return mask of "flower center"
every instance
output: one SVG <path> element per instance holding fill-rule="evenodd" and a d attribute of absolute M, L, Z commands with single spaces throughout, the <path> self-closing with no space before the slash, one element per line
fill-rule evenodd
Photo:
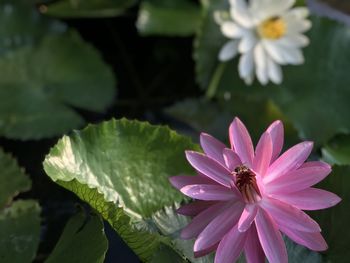
<path fill-rule="evenodd" d="M 278 17 L 273 17 L 269 19 L 268 19 L 261 23 L 258 27 L 258 31 L 259 35 L 263 38 L 272 39 L 278 39 L 285 35 L 286 31 L 286 24 L 284 20 L 282 18 Z"/>
<path fill-rule="evenodd" d="M 234 171 L 234 172 L 236 176 L 236 185 L 239 190 L 241 193 L 245 201 L 249 203 L 253 203 L 258 201 L 261 199 L 261 195 L 256 181 L 256 177 L 255 173 L 245 166 L 243 165 L 236 167 Z"/>

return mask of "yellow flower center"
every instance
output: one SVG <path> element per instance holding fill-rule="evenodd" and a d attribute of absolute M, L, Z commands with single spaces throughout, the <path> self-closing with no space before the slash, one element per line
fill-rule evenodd
<path fill-rule="evenodd" d="M 274 17 L 269 19 L 268 19 L 263 22 L 259 25 L 258 30 L 259 35 L 263 38 L 272 39 L 278 39 L 285 35 L 286 31 L 286 24 L 284 20 L 282 18 L 278 17 Z"/>

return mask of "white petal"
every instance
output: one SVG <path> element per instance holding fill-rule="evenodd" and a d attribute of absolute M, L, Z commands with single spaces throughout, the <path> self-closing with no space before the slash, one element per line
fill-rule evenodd
<path fill-rule="evenodd" d="M 253 52 L 251 51 L 244 54 L 240 57 L 239 64 L 239 74 L 241 78 L 245 79 L 251 77 L 252 74 L 254 69 L 254 65 Z"/>
<path fill-rule="evenodd" d="M 253 70 L 250 75 L 245 78 L 244 79 L 245 84 L 249 86 L 250 85 L 253 83 L 254 79 L 254 75 Z"/>
<path fill-rule="evenodd" d="M 254 18 L 256 16 L 258 17 L 260 21 L 276 16 L 280 16 L 281 14 L 285 12 L 293 6 L 295 2 L 295 0 L 261 0 L 257 1 L 253 1 L 252 8 L 252 14 L 254 14 Z"/>
<path fill-rule="evenodd" d="M 221 25 L 225 22 L 227 22 L 229 18 L 229 13 L 227 11 L 217 10 L 216 11 L 215 10 L 213 14 L 214 22 L 215 20 L 216 24 Z"/>
<path fill-rule="evenodd" d="M 255 47 L 254 51 L 254 55 L 256 66 L 256 74 L 259 81 L 262 85 L 266 85 L 268 83 L 267 64 L 267 56 L 266 52 L 263 47 L 261 43 L 260 43 Z"/>
<path fill-rule="evenodd" d="M 311 28 L 312 24 L 310 20 L 297 18 L 292 13 L 288 13 L 282 17 L 283 19 L 286 23 L 287 30 L 287 34 L 293 34 L 302 33 L 307 31 Z"/>
<path fill-rule="evenodd" d="M 304 47 L 308 45 L 309 45 L 309 41 L 308 37 L 305 36 L 300 34 L 296 34 L 292 35 L 287 35 L 284 37 L 276 41 L 279 44 L 283 46 L 290 47 L 298 47 L 296 48 Z"/>
<path fill-rule="evenodd" d="M 247 28 L 251 28 L 253 25 L 253 21 L 251 17 L 250 11 L 247 5 L 246 0 L 237 0 L 233 1 L 231 0 L 231 15 L 234 20 L 242 26 Z"/>
<path fill-rule="evenodd" d="M 221 49 L 219 53 L 218 57 L 220 61 L 227 61 L 235 57 L 238 52 L 238 41 L 233 40 L 228 42 L 221 48 Z"/>
<path fill-rule="evenodd" d="M 270 79 L 273 83 L 277 84 L 281 84 L 282 82 L 282 77 L 283 79 L 281 67 L 271 59 L 268 59 L 267 63 L 268 73 Z"/>
<path fill-rule="evenodd" d="M 286 62 L 289 64 L 295 65 L 299 65 L 304 63 L 304 58 L 302 53 L 301 50 L 300 50 L 296 48 L 284 48 L 282 47 L 281 49 Z"/>
<path fill-rule="evenodd" d="M 287 63 L 283 55 L 283 51 L 281 47 L 275 43 L 277 42 L 275 41 L 263 40 L 262 43 L 264 48 L 270 57 L 277 63 L 282 65 L 286 65 Z"/>
<path fill-rule="evenodd" d="M 238 49 L 240 53 L 245 53 L 252 49 L 255 45 L 257 43 L 257 39 L 255 35 L 253 33 L 249 32 L 250 33 L 245 34 L 241 40 L 239 45 Z"/>
<path fill-rule="evenodd" d="M 294 8 L 290 11 L 293 15 L 299 19 L 304 19 L 309 16 L 309 12 L 308 8 L 304 7 L 298 7 Z"/>
<path fill-rule="evenodd" d="M 229 38 L 240 38 L 244 33 L 244 29 L 235 23 L 230 21 L 226 21 L 228 22 L 224 22 L 221 26 L 221 30 L 224 36 L 228 37 Z"/>

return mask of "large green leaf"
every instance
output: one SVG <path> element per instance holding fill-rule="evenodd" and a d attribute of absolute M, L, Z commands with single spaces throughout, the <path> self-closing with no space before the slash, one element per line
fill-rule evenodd
<path fill-rule="evenodd" d="M 171 263 L 186 263 L 187 261 L 180 256 L 172 249 L 167 246 L 161 246 L 157 252 L 154 255 L 151 261 L 149 262 L 154 263 L 166 263 L 164 262 Z"/>
<path fill-rule="evenodd" d="M 72 136 L 64 136 L 45 159 L 44 168 L 52 180 L 77 194 L 82 200 L 86 201 L 101 214 L 113 227 L 126 242 L 139 256 L 142 260 L 149 261 L 160 246 L 167 238 L 161 235 L 151 218 L 152 214 L 166 206 L 183 199 L 182 195 L 172 188 L 168 181 L 168 177 L 182 173 L 189 173 L 193 172 L 185 160 L 184 151 L 188 149 L 198 149 L 188 138 L 179 135 L 165 127 L 153 126 L 145 123 L 123 119 L 118 121 L 114 120 L 97 125 L 92 125 L 79 132 L 74 132 Z"/>
<path fill-rule="evenodd" d="M 54 16 L 65 18 L 95 17 L 111 17 L 116 16 L 122 14 L 125 10 L 133 5 L 137 1 L 133 0 L 59 0 L 51 4 L 45 5 L 41 5 L 40 9 L 42 13 Z"/>
<path fill-rule="evenodd" d="M 29 190 L 31 186 L 31 182 L 28 176 L 27 176 L 22 168 L 20 168 L 17 162 L 11 155 L 7 154 L 0 148 L 0 166 L 1 170 L 0 177 L 0 209 L 2 209 L 5 205 L 9 204 L 12 200 L 18 193 L 23 192 Z"/>
<path fill-rule="evenodd" d="M 1 12 L 0 19 L 0 35 L 1 39 L 0 44 L 0 55 L 10 50 L 27 45 L 32 45 L 36 43 L 47 33 L 54 34 L 63 33 L 66 29 L 65 25 L 55 20 L 49 19 L 39 15 L 38 11 L 34 9 L 32 3 L 26 0 L 0 0 L 0 7 Z"/>
<path fill-rule="evenodd" d="M 136 24 L 139 31 L 142 35 L 156 35 L 179 36 L 185 36 L 192 35 L 197 29 L 200 23 L 201 15 L 200 7 L 189 0 L 146 0 L 141 3 L 137 22 Z"/>
<path fill-rule="evenodd" d="M 339 135 L 328 142 L 322 149 L 322 153 L 323 159 L 327 161 L 329 163 L 341 165 L 350 165 L 350 136 L 348 135 Z"/>
<path fill-rule="evenodd" d="M 56 246 L 53 251 L 45 262 L 48 263 L 75 262 L 79 262 L 84 259 L 84 262 L 89 263 L 100 263 L 104 262 L 105 255 L 108 248 L 108 241 L 105 235 L 103 223 L 101 219 L 95 215 L 91 215 L 88 219 L 82 211 L 69 220 Z"/>
<path fill-rule="evenodd" d="M 320 263 L 325 261 L 322 257 L 322 255 L 314 251 L 311 251 L 305 247 L 299 245 L 295 243 L 291 240 L 285 236 L 284 235 L 284 239 L 286 246 L 288 254 L 288 262 L 293 263 L 307 262 L 308 263 Z"/>
<path fill-rule="evenodd" d="M 340 262 L 346 262 L 350 255 L 349 245 L 350 241 L 350 231 L 348 231 L 348 223 L 350 220 L 350 213 L 349 209 L 350 205 L 350 166 L 334 166 L 332 174 L 325 179 L 319 186 L 319 187 L 337 194 L 342 198 L 342 201 L 334 207 L 316 212 L 314 213 L 322 229 L 322 232 L 329 246 L 329 250 L 326 253 L 327 262 L 337 263 Z"/>
<path fill-rule="evenodd" d="M 111 103 L 115 94 L 113 74 L 109 67 L 104 64 L 100 56 L 93 47 L 83 42 L 77 34 L 73 32 L 62 36 L 51 36 L 44 39 L 38 47 L 24 47 L 4 56 L 0 61 L 0 68 L 2 75 L 0 82 L 0 98 L 2 102 L 0 106 L 0 134 L 9 138 L 22 139 L 36 139 L 58 135 L 82 125 L 84 121 L 71 107 L 100 112 L 104 111 Z"/>
<path fill-rule="evenodd" d="M 178 103 L 166 109 L 166 113 L 187 124 L 195 129 L 199 132 L 207 132 L 224 141 L 227 141 L 228 137 L 228 128 L 235 115 L 242 119 L 247 126 L 255 142 L 257 142 L 260 136 L 268 126 L 269 124 L 278 119 L 284 121 L 286 142 L 289 145 L 294 144 L 297 140 L 297 136 L 295 130 L 288 119 L 283 115 L 278 107 L 271 101 L 263 99 L 246 96 L 240 96 L 232 95 L 232 97 L 228 97 L 224 100 L 219 99 L 214 102 L 206 99 L 188 99 Z"/>
<path fill-rule="evenodd" d="M 9 207 L 0 212 L 0 262 L 5 263 L 31 263 L 35 257 L 39 243 L 40 229 L 40 208 L 37 202 L 33 201 L 16 201 Z"/>
<path fill-rule="evenodd" d="M 176 213 L 176 208 L 179 206 L 175 204 L 176 205 L 165 207 L 158 211 L 153 214 L 152 219 L 154 223 L 162 234 L 171 238 L 170 244 L 172 248 L 189 261 L 193 263 L 210 263 L 214 262 L 214 258 L 213 254 L 203 257 L 195 258 L 193 252 L 194 240 L 184 240 L 180 238 L 180 230 L 186 226 L 190 222 L 190 218 L 180 215 Z"/>

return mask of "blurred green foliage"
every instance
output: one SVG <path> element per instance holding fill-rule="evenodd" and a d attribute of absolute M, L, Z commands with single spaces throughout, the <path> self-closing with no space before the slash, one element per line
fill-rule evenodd
<path fill-rule="evenodd" d="M 5 3 L 0 6 L 3 12 L 7 12 L 6 16 L 2 16 L 4 41 L 9 40 L 10 45 L 6 45 L 0 58 L 0 69 L 2 73 L 0 84 L 0 135 L 10 138 L 23 140 L 47 138 L 59 135 L 74 128 L 81 127 L 86 121 L 71 107 L 98 112 L 103 112 L 112 103 L 115 93 L 115 78 L 109 67 L 104 63 L 96 50 L 91 46 L 83 41 L 74 30 L 67 31 L 65 26 L 57 21 L 44 18 L 28 3 L 17 0 L 17 2 Z"/>

